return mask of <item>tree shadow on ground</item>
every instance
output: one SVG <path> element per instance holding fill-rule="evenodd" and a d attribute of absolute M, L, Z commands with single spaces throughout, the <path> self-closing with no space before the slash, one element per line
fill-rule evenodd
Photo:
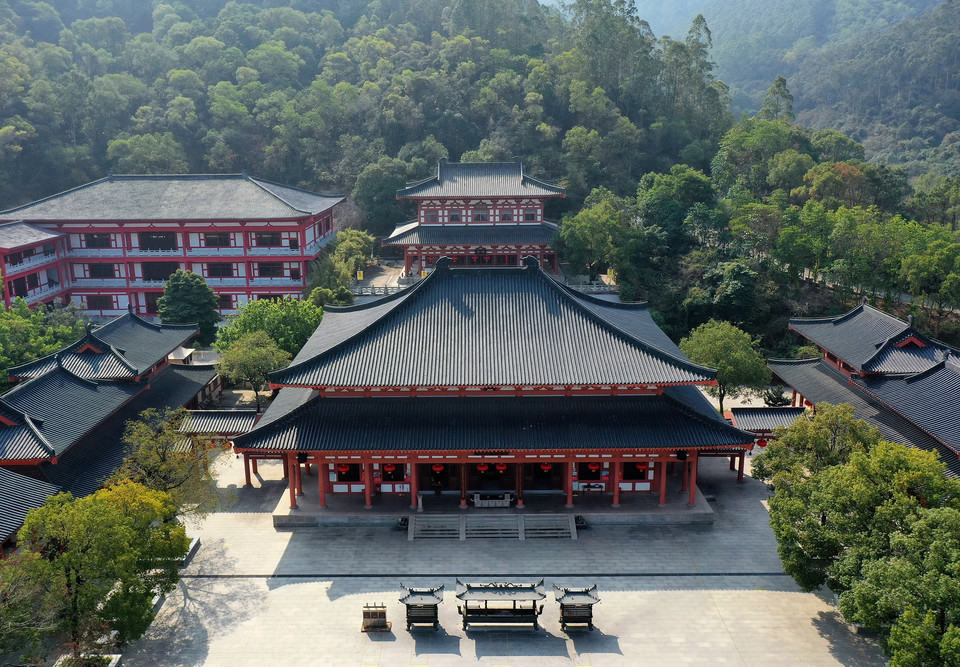
<path fill-rule="evenodd" d="M 886 663 L 886 658 L 874 638 L 866 634 L 859 634 L 844 621 L 842 615 L 836 610 L 828 612 L 819 612 L 811 622 L 820 635 L 827 641 L 831 655 L 841 664 L 852 667 L 882 664 Z"/>

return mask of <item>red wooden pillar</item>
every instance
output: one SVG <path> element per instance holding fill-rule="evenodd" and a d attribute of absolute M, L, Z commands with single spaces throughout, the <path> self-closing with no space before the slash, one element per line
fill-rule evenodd
<path fill-rule="evenodd" d="M 252 470 L 253 474 L 259 475 L 258 468 L 258 461 L 256 458 L 252 458 L 254 459 L 251 459 Z"/>
<path fill-rule="evenodd" d="M 318 467 L 318 480 L 319 502 L 319 506 L 322 508 L 326 508 L 326 490 L 328 478 L 328 464 L 318 461 L 317 465 Z"/>
<path fill-rule="evenodd" d="M 467 506 L 467 482 L 468 464 L 463 462 L 460 466 L 460 508 L 464 510 Z"/>
<path fill-rule="evenodd" d="M 365 509 L 372 509 L 372 463 L 366 462 L 362 464 L 364 484 L 364 489 Z"/>
<path fill-rule="evenodd" d="M 687 491 L 687 483 L 689 467 L 689 462 L 685 460 L 679 463 L 680 467 L 681 481 L 681 487 L 680 492 L 682 493 Z"/>
<path fill-rule="evenodd" d="M 311 465 L 308 458 L 308 461 L 304 464 L 304 468 L 307 476 L 312 476 Z"/>
<path fill-rule="evenodd" d="M 665 460 L 659 461 L 660 467 L 659 488 L 660 494 L 659 505 L 666 505 L 666 492 L 667 470 L 668 462 Z"/>
<path fill-rule="evenodd" d="M 574 462 L 571 461 L 566 463 L 566 489 L 567 493 L 566 508 L 573 508 L 573 489 L 574 485 L 573 480 L 573 472 Z"/>
<path fill-rule="evenodd" d="M 296 467 L 295 453 L 291 453 L 286 456 L 285 461 L 286 476 L 288 479 L 290 502 L 290 509 L 296 509 L 298 506 L 296 500 L 296 478 L 295 465 Z"/>
<path fill-rule="evenodd" d="M 244 452 L 242 456 L 243 456 L 244 467 L 245 477 L 245 482 L 246 486 L 252 486 L 251 480 L 250 461 L 248 452 Z"/>
<path fill-rule="evenodd" d="M 620 481 L 622 474 L 622 461 L 614 461 L 612 478 L 613 488 L 613 501 L 612 505 L 615 509 L 620 506 Z"/>
<path fill-rule="evenodd" d="M 690 464 L 689 500 L 688 503 L 689 506 L 694 506 L 696 502 L 696 483 L 697 473 L 698 455 L 695 451 L 692 455 L 692 460 Z"/>
<path fill-rule="evenodd" d="M 736 458 L 735 456 L 731 456 L 730 459 L 730 470 L 735 470 L 736 468 L 735 466 Z"/>
<path fill-rule="evenodd" d="M 411 509 L 418 509 L 418 504 L 417 500 L 418 496 L 418 464 L 414 463 L 410 463 L 411 470 L 410 481 Z"/>
<path fill-rule="evenodd" d="M 517 502 L 516 506 L 521 509 L 524 505 L 523 498 L 523 464 L 519 462 L 516 464 L 515 475 L 515 483 L 517 495 Z"/>
<path fill-rule="evenodd" d="M 739 454 L 738 477 L 738 483 L 743 483 L 744 479 L 744 475 L 745 459 L 746 452 L 744 451 Z"/>
<path fill-rule="evenodd" d="M 295 465 L 296 487 L 296 491 L 298 496 L 303 496 L 302 479 L 302 468 L 300 463 L 297 458 L 297 454 L 293 454 L 293 461 Z"/>
<path fill-rule="evenodd" d="M 797 393 L 796 389 L 792 389 L 791 407 L 796 407 L 797 395 Z"/>

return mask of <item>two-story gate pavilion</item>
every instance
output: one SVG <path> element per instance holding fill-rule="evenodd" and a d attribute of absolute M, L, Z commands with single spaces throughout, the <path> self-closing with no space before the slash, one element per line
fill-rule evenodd
<path fill-rule="evenodd" d="M 665 504 L 667 465 L 682 471 L 683 488 L 694 505 L 698 459 L 704 456 L 739 457 L 741 472 L 744 452 L 753 446 L 754 436 L 727 424 L 696 387 L 715 384 L 715 371 L 691 363 L 653 321 L 645 304 L 626 305 L 597 299 L 564 287 L 529 258 L 523 268 L 454 269 L 444 260 L 427 279 L 399 293 L 363 305 L 328 309 L 320 326 L 288 368 L 271 374 L 270 383 L 280 394 L 253 430 L 234 439 L 235 450 L 243 455 L 249 483 L 249 464 L 267 458 L 284 460 L 288 475 L 291 508 L 303 491 L 302 472 L 317 464 L 319 505 L 325 508 L 327 494 L 356 493 L 371 507 L 374 492 L 409 494 L 414 507 L 421 489 L 459 494 L 462 507 L 479 493 L 501 494 L 522 506 L 528 491 L 563 494 L 572 508 L 574 491 L 593 489 L 612 493 L 613 506 L 619 506 L 622 493 L 657 493 Z"/>

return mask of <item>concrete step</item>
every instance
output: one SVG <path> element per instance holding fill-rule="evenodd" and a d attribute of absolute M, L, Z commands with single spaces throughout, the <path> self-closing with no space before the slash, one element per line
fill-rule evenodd
<path fill-rule="evenodd" d="M 470 538 L 498 538 L 519 539 L 521 535 L 519 516 L 493 516 L 489 517 L 477 516 L 466 516 L 465 521 L 465 537 Z"/>
<path fill-rule="evenodd" d="M 578 539 L 574 515 L 530 515 L 498 516 L 468 515 L 453 516 L 447 515 L 414 515 L 409 517 L 408 530 L 408 540 L 421 539 L 457 539 L 464 540 L 470 538 L 503 539 L 517 539 L 521 540 L 542 538 L 561 539 Z"/>
<path fill-rule="evenodd" d="M 524 539 L 539 538 L 552 538 L 577 539 L 577 534 L 574 517 L 566 515 L 524 515 L 522 519 Z"/>
<path fill-rule="evenodd" d="M 410 517 L 408 529 L 408 540 L 421 539 L 462 539 L 462 516 L 438 516 L 416 515 Z"/>

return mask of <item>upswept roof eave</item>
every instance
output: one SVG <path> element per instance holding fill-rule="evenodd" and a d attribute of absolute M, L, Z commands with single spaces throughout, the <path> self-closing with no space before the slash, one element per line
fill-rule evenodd
<path fill-rule="evenodd" d="M 7 373 L 9 377 L 23 378 L 31 377 L 25 373 L 56 361 L 58 356 L 65 354 L 75 354 L 77 348 L 91 341 L 111 352 L 117 358 L 118 362 L 134 375 L 140 375 L 140 370 L 127 360 L 121 350 L 100 338 L 92 331 L 87 331 L 81 338 L 59 350 L 34 360 L 8 368 Z"/>
<path fill-rule="evenodd" d="M 83 184 L 79 186 L 62 191 L 34 201 L 29 202 L 13 208 L 2 211 L 0 211 L 0 219 L 4 218 L 9 214 L 15 213 L 43 203 L 45 203 L 72 193 L 83 190 L 108 181 L 110 177 L 108 176 Z"/>
<path fill-rule="evenodd" d="M 304 189 L 250 176 L 243 174 L 244 178 L 271 196 L 277 199 L 285 204 L 295 211 L 310 215 L 314 215 L 329 210 L 346 199 L 345 195 L 322 195 L 310 192 Z M 314 197 L 322 197 L 326 199 L 337 199 L 324 208 L 315 210 L 304 209 L 299 207 L 268 187 L 269 185 L 296 191 Z"/>

